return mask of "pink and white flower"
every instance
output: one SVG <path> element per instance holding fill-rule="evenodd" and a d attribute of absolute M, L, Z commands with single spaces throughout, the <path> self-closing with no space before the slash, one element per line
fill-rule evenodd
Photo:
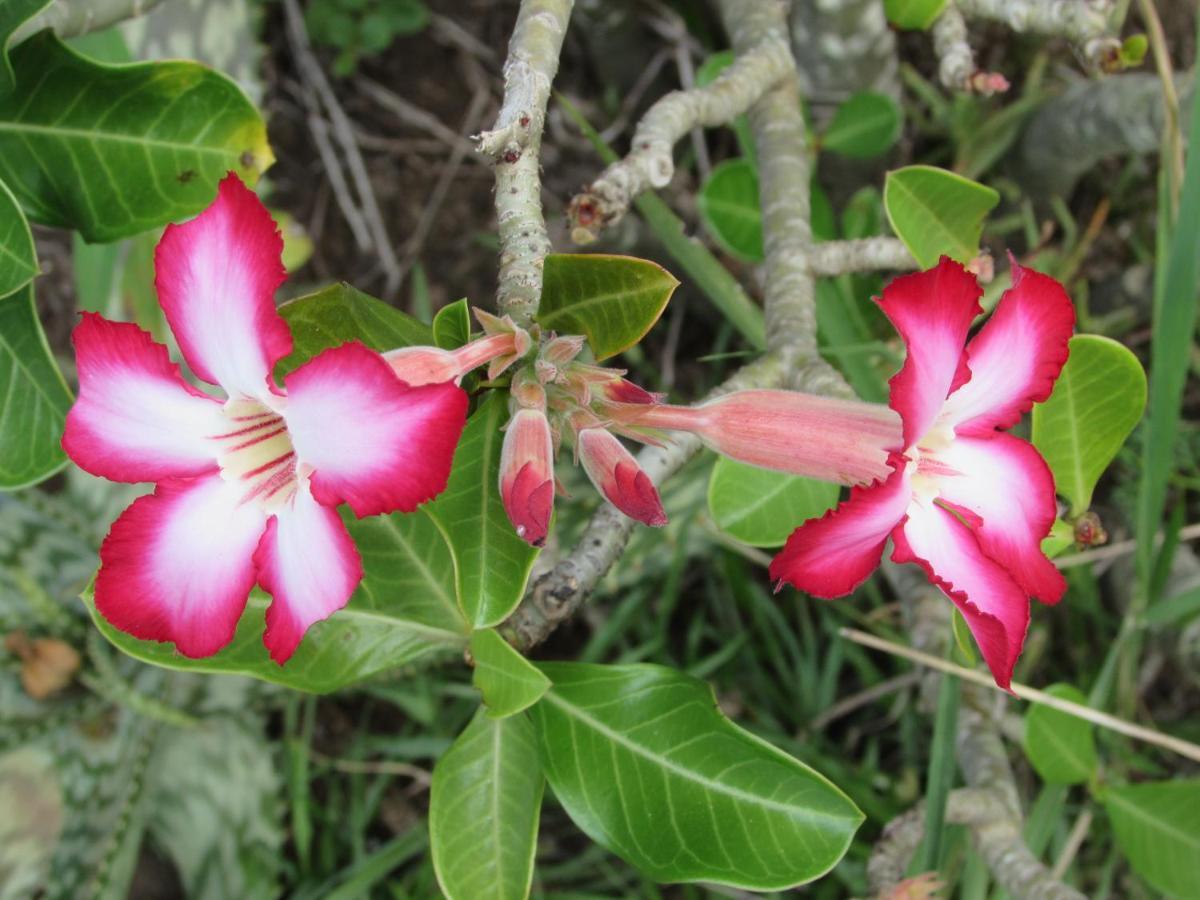
<path fill-rule="evenodd" d="M 80 380 L 79 397 L 68 415 L 62 447 L 82 469 L 122 482 L 157 482 L 155 493 L 138 498 L 117 520 L 103 543 L 94 593 L 96 607 L 115 627 L 140 639 L 172 641 L 186 657 L 210 656 L 229 643 L 255 583 L 272 595 L 263 639 L 272 659 L 281 664 L 291 656 L 309 627 L 345 605 L 362 576 L 361 560 L 334 507 L 344 501 L 358 517 L 399 510 L 409 511 L 443 491 L 466 414 L 467 396 L 451 382 L 412 386 L 399 379 L 381 355 L 355 342 L 326 350 L 285 377 L 282 389 L 271 376 L 276 363 L 292 351 L 292 337 L 272 298 L 284 278 L 281 238 L 268 211 L 234 174 L 222 180 L 216 201 L 194 220 L 167 228 L 156 250 L 156 286 L 165 317 L 193 374 L 226 394 L 220 400 L 187 384 L 164 348 L 137 326 L 86 313 L 73 335 Z"/>
<path fill-rule="evenodd" d="M 981 331 L 966 344 L 970 324 L 981 311 L 979 283 L 958 264 L 945 258 L 933 269 L 898 278 L 886 287 L 880 305 L 909 348 L 905 363 L 891 381 L 890 407 L 901 417 L 903 437 L 890 459 L 891 473 L 881 483 L 852 489 L 850 499 L 824 516 L 799 526 L 770 566 L 770 577 L 820 597 L 833 598 L 852 592 L 876 569 L 889 536 L 894 544 L 892 560 L 918 563 L 962 612 L 998 685 L 1007 689 L 1029 625 L 1029 597 L 1055 604 L 1065 591 L 1065 580 L 1039 548 L 1056 518 L 1055 487 L 1047 465 L 1030 443 L 1004 432 L 1035 404 L 1047 398 L 1067 356 L 1075 312 L 1062 286 L 1052 278 L 1012 263 L 1013 284 Z"/>

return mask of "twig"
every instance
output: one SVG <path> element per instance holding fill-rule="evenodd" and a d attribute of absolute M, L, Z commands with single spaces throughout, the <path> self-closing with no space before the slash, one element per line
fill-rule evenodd
<path fill-rule="evenodd" d="M 898 238 L 874 237 L 865 239 L 832 241 L 813 244 L 809 252 L 809 266 L 813 275 L 831 277 L 849 273 L 884 270 L 909 270 L 917 268 L 918 264 L 906 247 Z"/>
<path fill-rule="evenodd" d="M 1153 59 L 1162 88 L 1164 112 L 1163 139 L 1166 159 L 1171 170 L 1172 186 L 1170 211 L 1173 219 L 1177 210 L 1179 194 L 1182 189 L 1184 174 L 1184 155 L 1183 138 L 1180 122 L 1180 106 L 1163 26 L 1151 0 L 1139 0 L 1139 8 L 1146 26 Z"/>
<path fill-rule="evenodd" d="M 724 124 L 746 112 L 772 84 L 794 70 L 790 50 L 784 38 L 775 35 L 741 55 L 710 84 L 704 87 L 671 92 L 657 101 L 637 125 L 630 154 L 612 165 L 571 201 L 568 211 L 573 241 L 588 244 L 606 228 L 620 221 L 635 198 L 649 187 L 664 187 L 674 175 L 673 147 L 678 140 L 697 127 Z"/>
<path fill-rule="evenodd" d="M 950 0 L 931 28 L 934 50 L 939 62 L 938 71 L 941 84 L 949 90 L 965 90 L 970 79 L 977 69 L 973 52 L 968 42 L 966 23 L 954 0 Z"/>
<path fill-rule="evenodd" d="M 303 80 L 315 92 L 316 98 L 306 92 L 304 97 L 310 113 L 309 124 L 319 120 L 319 106 L 323 106 L 329 118 L 334 136 L 343 155 L 357 194 L 361 213 L 385 276 L 384 295 L 391 295 L 400 285 L 402 271 L 381 215 L 372 184 L 356 140 L 353 124 L 342 108 L 328 79 L 311 49 L 301 10 L 296 0 L 283 0 L 289 44 Z"/>
<path fill-rule="evenodd" d="M 1098 726 L 1167 750 L 1200 763 L 1200 746 L 1187 741 L 1146 728 L 1092 708 L 1060 698 L 1024 684 L 1012 681 L 1011 692 L 1020 699 L 1049 707 L 1087 721 Z M 897 644 L 856 629 L 844 627 L 838 631 L 841 636 L 856 643 L 892 654 L 957 677 L 983 687 L 999 690 L 990 676 L 920 651 Z"/>
<path fill-rule="evenodd" d="M 1072 863 L 1085 840 L 1093 819 L 1094 815 L 1091 809 L 1087 808 L 1079 815 L 1051 872 L 1052 876 L 1057 879 L 1063 878 Z"/>
<path fill-rule="evenodd" d="M 497 301 L 500 312 L 511 316 L 518 324 L 527 328 L 536 312 L 541 295 L 543 262 L 551 247 L 543 215 L 540 193 L 539 152 L 548 99 L 572 6 L 574 0 L 522 0 L 504 68 L 505 97 L 493 129 L 478 135 L 477 151 L 492 158 L 495 166 L 495 200 L 501 249 Z"/>
<path fill-rule="evenodd" d="M 917 684 L 921 677 L 920 672 L 909 672 L 885 680 L 866 689 L 841 700 L 810 721 L 804 731 L 809 732 L 821 732 L 836 720 L 892 694 L 905 690 Z"/>
<path fill-rule="evenodd" d="M 769 349 L 783 353 L 786 368 L 794 357 L 816 354 L 815 284 L 808 263 L 812 243 L 810 219 L 810 161 L 807 144 L 807 130 L 802 116 L 797 77 L 788 42 L 787 5 L 779 0 L 724 0 L 719 4 L 723 21 L 739 58 L 752 52 L 754 48 L 775 40 L 789 48 L 787 73 L 750 108 L 749 117 L 757 148 L 765 257 L 764 306 Z"/>
<path fill-rule="evenodd" d="M 1061 569 L 1094 563 L 1132 553 L 1137 548 L 1137 540 L 1130 539 L 1113 543 L 1109 545 L 1073 554 L 1061 556 L 1052 560 L 1057 567 Z M 1178 536 L 1178 541 L 1189 541 L 1200 537 L 1200 523 L 1196 523 L 1180 529 Z M 1160 534 L 1156 539 L 1159 544 L 1163 540 Z"/>
<path fill-rule="evenodd" d="M 328 766 L 337 771 L 353 774 L 382 774 L 406 777 L 427 788 L 431 782 L 431 773 L 423 768 L 407 763 L 387 761 L 370 761 L 331 757 L 310 748 L 308 756 L 315 762 Z"/>
<path fill-rule="evenodd" d="M 939 61 L 939 78 L 944 87 L 951 90 L 975 92 L 986 95 L 1006 90 L 1009 85 L 1004 76 L 979 70 L 968 39 L 966 24 L 962 14 L 954 0 L 950 0 L 932 27 L 932 36 L 935 53 Z"/>
<path fill-rule="evenodd" d="M 355 240 L 356 245 L 360 251 L 367 251 L 372 245 L 371 235 L 366 223 L 354 200 L 341 165 L 329 136 L 329 126 L 321 116 L 311 112 L 307 117 L 307 123 L 332 190 L 338 207 L 350 228 Z"/>
<path fill-rule="evenodd" d="M 453 149 L 460 149 L 472 155 L 466 157 L 484 166 L 491 166 L 490 161 L 474 155 L 475 146 L 472 141 L 447 126 L 437 117 L 380 84 L 361 75 L 354 79 L 355 86 L 365 95 L 404 123 L 439 139 Z"/>
<path fill-rule="evenodd" d="M 1121 44 L 1109 31 L 1109 19 L 1113 4 L 1111 0 L 957 0 L 958 6 L 965 15 L 1004 23 L 1015 32 L 1064 37 L 1079 47 L 1089 62 L 1102 68 L 1113 67 Z"/>
<path fill-rule="evenodd" d="M 404 246 L 403 266 L 406 271 L 419 255 L 434 221 L 463 162 L 470 152 L 470 143 L 460 142 L 453 145 L 448 159 L 423 209 L 411 236 Z M 473 96 L 463 120 L 463 129 L 469 133 L 476 127 L 489 99 L 487 91 L 480 91 Z"/>
<path fill-rule="evenodd" d="M 947 798 L 945 822 L 971 827 L 980 853 L 999 881 L 1019 897 L 1035 897 L 1039 900 L 1084 900 L 1083 894 L 1047 876 L 1014 885 L 1010 873 L 1046 871 L 1026 846 L 1001 794 L 993 790 L 966 788 L 952 791 Z M 868 880 L 873 891 L 882 896 L 904 879 L 907 867 L 924 835 L 924 809 L 919 804 L 887 825 L 868 862 Z"/>

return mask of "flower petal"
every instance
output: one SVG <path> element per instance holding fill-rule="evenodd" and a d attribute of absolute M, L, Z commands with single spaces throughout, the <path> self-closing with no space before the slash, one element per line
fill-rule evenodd
<path fill-rule="evenodd" d="M 85 313 L 73 336 L 81 391 L 68 414 L 62 444 L 66 453 L 82 468 L 95 475 L 130 483 L 155 481 L 174 476 L 193 476 L 217 469 L 215 447 L 207 438 L 223 430 L 220 402 L 197 391 L 182 381 L 178 367 L 169 360 L 167 350 L 134 324 L 112 322 L 92 313 Z"/>
<path fill-rule="evenodd" d="M 345 501 L 359 517 L 398 510 L 409 511 L 440 493 L 446 486 L 457 443 L 466 421 L 467 395 L 451 382 L 411 387 L 396 377 L 381 355 L 356 342 L 326 350 L 285 378 L 287 396 L 284 417 L 300 464 L 312 466 L 312 493 L 320 503 L 331 506 Z"/>
<path fill-rule="evenodd" d="M 173 479 L 160 482 L 154 494 L 140 497 L 117 519 L 100 549 L 101 566 L 95 582 L 94 597 L 96 608 L 114 627 L 139 639 L 174 642 L 179 652 L 188 657 L 204 657 L 215 653 L 230 642 L 256 576 L 253 556 L 265 526 L 265 516 L 256 504 L 239 504 L 240 490 L 214 474 L 195 479 Z"/>
<path fill-rule="evenodd" d="M 1062 285 L 1047 275 L 1020 266 L 1013 260 L 1012 265 L 1013 285 L 1003 295 L 994 313 L 971 341 L 966 350 L 971 379 L 950 396 L 943 411 L 943 421 L 953 426 L 957 433 L 981 433 L 1014 425 L 1034 404 L 1047 398 L 1068 356 L 1068 344 L 1075 318 L 1072 304 Z"/>
<path fill-rule="evenodd" d="M 1030 617 L 1028 596 L 1006 572 L 983 552 L 971 530 L 948 511 L 935 503 L 914 505 L 903 525 L 893 533 L 894 548 L 892 559 L 898 563 L 915 562 L 923 568 L 931 581 L 946 593 L 962 613 L 998 685 L 1005 690 L 1009 688 L 1014 667 L 1023 645 Z"/>
<path fill-rule="evenodd" d="M 292 351 L 292 339 L 286 324 L 276 311 L 273 294 L 286 277 L 281 258 L 283 243 L 275 222 L 254 193 L 233 173 L 221 181 L 216 201 L 190 222 L 167 226 L 155 252 L 156 287 L 163 310 L 187 363 L 198 377 L 221 386 L 231 396 L 262 397 L 271 390 L 270 374 L 275 362 Z"/>
<path fill-rule="evenodd" d="M 1049 533 L 1057 514 L 1053 476 L 1039 453 L 1028 443 L 1011 435 L 995 432 L 986 437 L 959 436 L 932 456 L 949 471 L 936 477 L 940 499 L 975 516 L 981 521 L 972 524 L 982 550 L 1009 573 L 1025 592 L 1048 604 L 1058 602 L 1066 588 L 1065 578 L 1041 550 L 1041 541 Z"/>
<path fill-rule="evenodd" d="M 273 601 L 266 611 L 266 628 L 263 639 L 272 659 L 281 666 L 292 656 L 309 627 L 345 606 L 363 574 L 360 557 L 337 512 L 315 500 L 306 484 L 301 483 L 293 498 L 269 520 L 254 556 L 260 585 L 273 596 Z"/>
<path fill-rule="evenodd" d="M 774 582 L 786 582 L 812 595 L 828 599 L 843 596 L 855 590 L 877 567 L 889 534 L 901 520 L 911 500 L 911 490 L 907 468 L 900 461 L 896 461 L 897 470 L 882 483 L 864 488 L 851 488 L 850 498 L 819 518 L 806 521 L 791 534 L 785 546 L 770 564 L 769 575 Z"/>
<path fill-rule="evenodd" d="M 938 265 L 932 269 L 896 278 L 886 286 L 879 305 L 903 338 L 907 351 L 904 365 L 890 381 L 890 406 L 902 417 L 905 448 L 913 446 L 933 425 L 948 395 L 970 378 L 963 349 L 972 320 L 982 311 L 978 301 L 982 291 L 975 278 L 960 265 L 943 256 Z"/>

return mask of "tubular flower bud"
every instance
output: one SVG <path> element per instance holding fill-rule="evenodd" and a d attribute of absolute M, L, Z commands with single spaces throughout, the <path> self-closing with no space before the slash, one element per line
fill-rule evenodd
<path fill-rule="evenodd" d="M 513 416 L 506 431 L 502 448 L 500 471 L 500 493 L 508 516 L 518 535 L 533 546 L 542 546 L 548 531 L 554 499 L 553 444 L 550 426 L 544 411 L 521 407 Z"/>
<path fill-rule="evenodd" d="M 719 454 L 761 467 L 847 485 L 864 485 L 889 477 L 888 454 L 900 448 L 902 440 L 900 417 L 886 406 L 827 398 L 790 391 L 758 390 L 735 392 L 694 408 L 660 404 L 613 404 L 605 409 L 615 422 L 628 426 L 693 432 Z"/>
<path fill-rule="evenodd" d="M 453 381 L 456 385 L 467 373 L 484 364 L 507 360 L 501 371 L 517 358 L 516 351 L 519 341 L 516 333 L 497 334 L 472 341 L 452 351 L 430 346 L 405 347 L 387 352 L 384 356 L 397 377 L 412 387 L 428 384 Z"/>
<path fill-rule="evenodd" d="M 582 428 L 575 434 L 579 461 L 595 487 L 622 513 L 649 526 L 659 527 L 667 524 L 668 519 L 663 509 L 658 492 L 648 476 L 644 473 L 632 455 L 616 437 L 600 426 Z"/>

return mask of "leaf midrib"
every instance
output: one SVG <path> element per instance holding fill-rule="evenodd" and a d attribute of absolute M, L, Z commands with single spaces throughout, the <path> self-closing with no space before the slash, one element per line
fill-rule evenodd
<path fill-rule="evenodd" d="M 35 125 L 26 123 L 0 122 L 0 132 L 26 133 L 46 136 L 94 141 L 105 141 L 137 145 L 168 150 L 175 152 L 188 151 L 200 154 L 228 158 L 238 155 L 234 151 L 221 147 L 209 147 L 192 143 L 180 142 L 101 131 L 91 131 L 70 127 Z"/>
<path fill-rule="evenodd" d="M 560 696 L 552 690 L 542 697 L 615 743 L 687 781 L 695 783 L 715 793 L 723 794 L 741 802 L 748 803 L 795 818 L 817 819 L 840 823 L 850 821 L 844 817 L 786 804 L 715 781 L 694 771 L 682 767 L 652 750 L 631 740 Z"/>

